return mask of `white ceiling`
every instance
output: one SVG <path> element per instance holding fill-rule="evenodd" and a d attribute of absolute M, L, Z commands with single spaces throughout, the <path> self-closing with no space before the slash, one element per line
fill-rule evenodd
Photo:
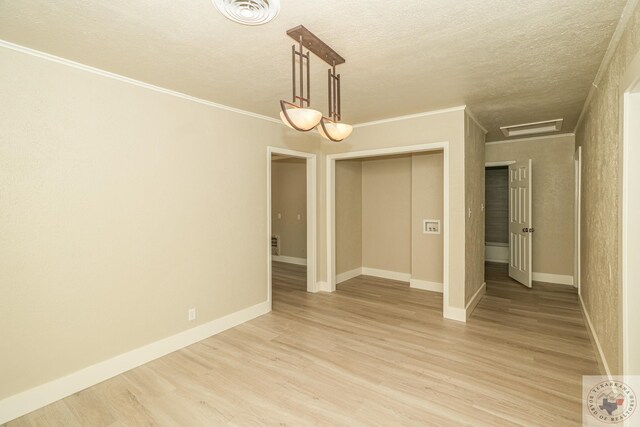
<path fill-rule="evenodd" d="M 302 24 L 324 40 L 348 61 L 337 68 L 343 77 L 343 115 L 346 122 L 357 123 L 467 104 L 489 132 L 488 140 L 504 139 L 498 126 L 560 118 L 565 118 L 563 132 L 572 131 L 624 6 L 626 0 L 321 0 L 283 0 L 280 14 L 274 21 L 259 27 L 242 26 L 223 17 L 208 0 L 45 0 L 0 1 L 0 39 L 12 42 L 183 93 L 268 116 L 278 117 L 278 99 L 290 97 L 290 40 L 285 33 L 287 29 Z M 326 63 L 313 58 L 312 105 L 325 112 Z"/>

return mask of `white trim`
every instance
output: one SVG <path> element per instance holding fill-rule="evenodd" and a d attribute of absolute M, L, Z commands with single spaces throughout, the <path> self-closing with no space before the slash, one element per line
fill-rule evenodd
<path fill-rule="evenodd" d="M 316 283 L 316 287 L 317 291 L 328 292 L 332 292 L 328 286 L 328 283 L 325 281 L 319 281 Z"/>
<path fill-rule="evenodd" d="M 485 243 L 485 261 L 489 262 L 509 264 L 509 259 L 510 253 L 509 244 L 501 243 L 491 243 L 487 242 L 489 243 Z"/>
<path fill-rule="evenodd" d="M 477 118 L 471 111 L 468 107 L 465 107 L 465 111 L 467 114 L 476 124 L 484 133 L 486 135 L 488 132 L 488 130 L 481 124 Z"/>
<path fill-rule="evenodd" d="M 481 286 L 475 293 L 466 305 L 465 310 L 465 320 L 469 319 L 470 316 L 482 298 L 486 293 L 486 281 Z"/>
<path fill-rule="evenodd" d="M 441 283 L 422 280 L 410 278 L 409 283 L 411 288 L 413 288 L 428 291 L 443 293 L 443 284 Z"/>
<path fill-rule="evenodd" d="M 639 0 L 628 0 L 622 12 L 620 19 L 612 36 L 602 61 L 600 65 L 582 109 L 573 132 L 576 133 L 584 118 L 600 81 L 604 75 L 615 52 L 629 20 L 634 12 Z"/>
<path fill-rule="evenodd" d="M 508 166 L 516 163 L 516 161 L 514 160 L 510 160 L 508 161 L 485 162 L 485 168 L 504 166 Z"/>
<path fill-rule="evenodd" d="M 335 163 L 337 159 L 376 157 L 374 156 L 443 150 L 443 165 L 444 169 L 443 178 L 444 216 L 443 214 L 442 231 L 444 240 L 443 245 L 443 317 L 465 322 L 465 309 L 449 306 L 449 224 L 451 220 L 449 186 L 450 177 L 449 156 L 449 145 L 448 141 L 423 144 L 349 152 L 327 155 L 326 160 L 326 218 L 327 260 L 326 264 L 327 270 L 327 287 L 331 292 L 336 290 L 335 263 Z"/>
<path fill-rule="evenodd" d="M 581 295 L 579 295 L 579 298 L 581 305 L 582 312 L 587 324 L 590 338 L 595 348 L 596 352 L 596 358 L 601 370 L 604 370 L 604 374 L 611 377 L 611 373 L 599 340 L 596 333 L 588 313 L 585 306 L 584 301 Z"/>
<path fill-rule="evenodd" d="M 362 267 L 362 275 L 371 276 L 392 280 L 400 281 L 405 282 L 409 282 L 411 275 L 410 273 L 405 273 L 372 268 L 366 267 Z"/>
<path fill-rule="evenodd" d="M 275 123 L 282 124 L 281 120 L 259 114 L 217 103 L 183 93 L 150 84 L 131 78 L 87 65 L 16 44 L 4 40 L 0 40 L 0 46 L 5 48 L 53 62 L 112 79 L 147 89 L 212 107 Z"/>
<path fill-rule="evenodd" d="M 571 136 L 575 137 L 575 133 L 564 133 L 560 134 L 547 135 L 534 137 L 521 138 L 506 140 L 502 140 L 486 142 L 485 145 L 495 145 L 509 143 L 523 142 L 535 140 L 540 140 L 567 137 Z"/>
<path fill-rule="evenodd" d="M 87 367 L 68 375 L 9 397 L 0 401 L 0 425 L 78 392 L 106 380 L 156 359 L 246 322 L 269 312 L 270 308 L 269 303 L 265 301 L 179 333 Z"/>
<path fill-rule="evenodd" d="M 640 203 L 636 188 L 640 175 L 640 170 L 636 167 L 640 158 L 640 150 L 637 144 L 640 127 L 637 121 L 637 115 L 640 108 L 640 53 L 636 53 L 635 57 L 631 60 L 620 82 L 620 132 L 621 136 L 620 149 L 620 163 L 622 167 L 620 192 L 621 208 L 619 225 L 620 240 L 619 279 L 621 283 L 621 290 L 619 294 L 620 316 L 620 324 L 622 371 L 624 375 L 640 375 L 639 341 L 637 331 L 639 317 L 636 305 L 640 294 L 636 283 L 632 283 L 631 278 L 637 278 L 640 273 L 639 263 L 632 261 L 637 258 L 640 229 L 635 220 Z"/>
<path fill-rule="evenodd" d="M 447 308 L 446 306 L 446 314 L 444 317 L 449 320 L 452 320 L 462 322 L 466 322 L 467 318 L 466 313 L 466 309 L 457 307 L 448 306 Z"/>
<path fill-rule="evenodd" d="M 509 264 L 509 260 L 500 259 L 496 258 L 487 258 L 487 256 L 485 253 L 485 262 L 495 263 L 502 264 Z"/>
<path fill-rule="evenodd" d="M 582 148 L 580 145 L 576 150 L 574 156 L 574 269 L 573 273 L 574 277 L 574 281 L 573 285 L 578 289 L 578 293 L 581 293 L 581 200 L 582 178 Z"/>
<path fill-rule="evenodd" d="M 338 284 L 351 279 L 359 276 L 362 275 L 362 267 L 351 270 L 336 275 L 336 284 Z"/>
<path fill-rule="evenodd" d="M 272 260 L 274 257 L 271 252 L 272 221 L 271 208 L 271 180 L 272 158 L 274 154 L 306 159 L 306 193 L 307 199 L 306 203 L 307 207 L 307 257 L 306 261 L 307 269 L 307 292 L 318 292 L 317 275 L 317 258 L 316 253 L 317 231 L 317 213 L 316 209 L 317 197 L 317 187 L 316 154 L 296 151 L 283 148 L 267 146 L 267 193 L 267 272 L 268 300 L 271 305 L 272 299 Z M 284 257 L 292 261 L 293 257 Z"/>
<path fill-rule="evenodd" d="M 393 122 L 407 120 L 411 119 L 418 118 L 447 113 L 459 111 L 464 111 L 467 107 L 464 105 L 460 106 L 449 108 L 424 112 L 413 114 L 382 119 L 368 122 L 365 122 L 353 125 L 354 128 L 364 127 Z"/>
<path fill-rule="evenodd" d="M 272 257 L 272 261 L 287 263 L 297 265 L 306 266 L 307 264 L 307 259 L 305 258 L 292 257 L 288 256 L 278 255 L 273 255 Z"/>
<path fill-rule="evenodd" d="M 448 147 L 448 142 L 434 142 L 436 143 L 421 144 L 408 146 L 392 147 L 359 151 L 338 153 L 339 154 L 333 154 L 327 155 L 327 158 L 334 161 L 339 160 L 360 158 L 375 157 L 389 155 L 413 153 L 431 151 L 438 151 L 442 150 L 445 151 Z"/>
<path fill-rule="evenodd" d="M 568 275 L 548 274 L 550 273 L 532 272 L 532 279 L 533 281 L 565 285 L 569 285 L 573 286 L 574 281 L 572 276 Z"/>

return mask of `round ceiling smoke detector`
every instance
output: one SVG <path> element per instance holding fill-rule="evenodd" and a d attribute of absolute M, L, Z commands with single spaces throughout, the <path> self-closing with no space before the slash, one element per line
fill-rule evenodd
<path fill-rule="evenodd" d="M 215 6 L 224 16 L 233 21 L 246 25 L 262 25 L 272 20 L 278 15 L 280 8 L 280 0 L 212 0 Z"/>

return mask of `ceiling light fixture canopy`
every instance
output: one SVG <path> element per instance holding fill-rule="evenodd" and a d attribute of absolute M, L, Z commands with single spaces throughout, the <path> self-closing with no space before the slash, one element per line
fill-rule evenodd
<path fill-rule="evenodd" d="M 239 23 L 252 26 L 265 24 L 273 19 L 278 15 L 280 8 L 280 0 L 212 0 L 214 5 L 224 16 L 233 21 Z"/>
<path fill-rule="evenodd" d="M 287 34 L 299 43 L 299 50 L 296 50 L 296 45 L 292 45 L 292 85 L 293 93 L 292 102 L 280 101 L 281 110 L 280 115 L 281 120 L 290 128 L 300 131 L 308 131 L 316 127 L 321 135 L 326 139 L 335 142 L 340 142 L 350 135 L 352 131 L 352 126 L 341 122 L 340 75 L 335 73 L 336 65 L 344 63 L 345 60 L 321 40 L 303 26 L 298 26 L 287 31 Z M 328 94 L 329 112 L 328 117 L 324 117 L 320 112 L 310 108 L 310 55 L 311 51 L 331 66 L 328 71 Z M 296 88 L 296 68 L 299 69 L 299 96 Z M 306 97 L 304 81 L 305 66 L 306 64 Z M 299 57 L 298 67 L 296 67 L 296 57 Z M 304 54 L 304 46 L 308 49 Z"/>

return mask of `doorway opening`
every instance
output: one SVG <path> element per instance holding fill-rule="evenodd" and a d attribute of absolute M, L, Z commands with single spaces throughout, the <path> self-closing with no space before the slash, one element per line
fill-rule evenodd
<path fill-rule="evenodd" d="M 491 162 L 485 164 L 485 262 L 506 263 L 509 277 L 531 289 L 533 276 L 532 261 L 532 234 L 535 230 L 532 226 L 532 159 L 518 161 Z"/>
<path fill-rule="evenodd" d="M 295 270 L 306 270 L 306 292 L 317 292 L 316 273 L 316 154 L 307 153 L 273 147 L 267 147 L 267 232 L 268 292 L 268 301 L 272 306 L 273 262 L 283 266 L 290 265 Z M 285 271 L 286 267 L 279 270 Z"/>
<path fill-rule="evenodd" d="M 450 220 L 449 197 L 449 157 L 448 141 L 428 144 L 351 152 L 329 155 L 327 157 L 327 230 L 327 280 L 322 289 L 331 292 L 335 291 L 337 282 L 336 271 L 336 161 L 371 158 L 383 156 L 399 156 L 413 153 L 442 152 L 442 185 L 443 197 L 441 222 L 431 221 L 431 227 L 437 227 L 438 232 L 442 234 L 442 279 L 443 307 L 443 317 L 462 321 L 466 320 L 465 309 L 449 306 L 449 226 Z M 377 269 L 356 269 L 363 273 Z M 376 274 L 387 273 L 387 271 L 377 270 Z M 396 276 L 388 278 L 397 280 Z M 424 222 L 429 225 L 429 220 Z"/>

